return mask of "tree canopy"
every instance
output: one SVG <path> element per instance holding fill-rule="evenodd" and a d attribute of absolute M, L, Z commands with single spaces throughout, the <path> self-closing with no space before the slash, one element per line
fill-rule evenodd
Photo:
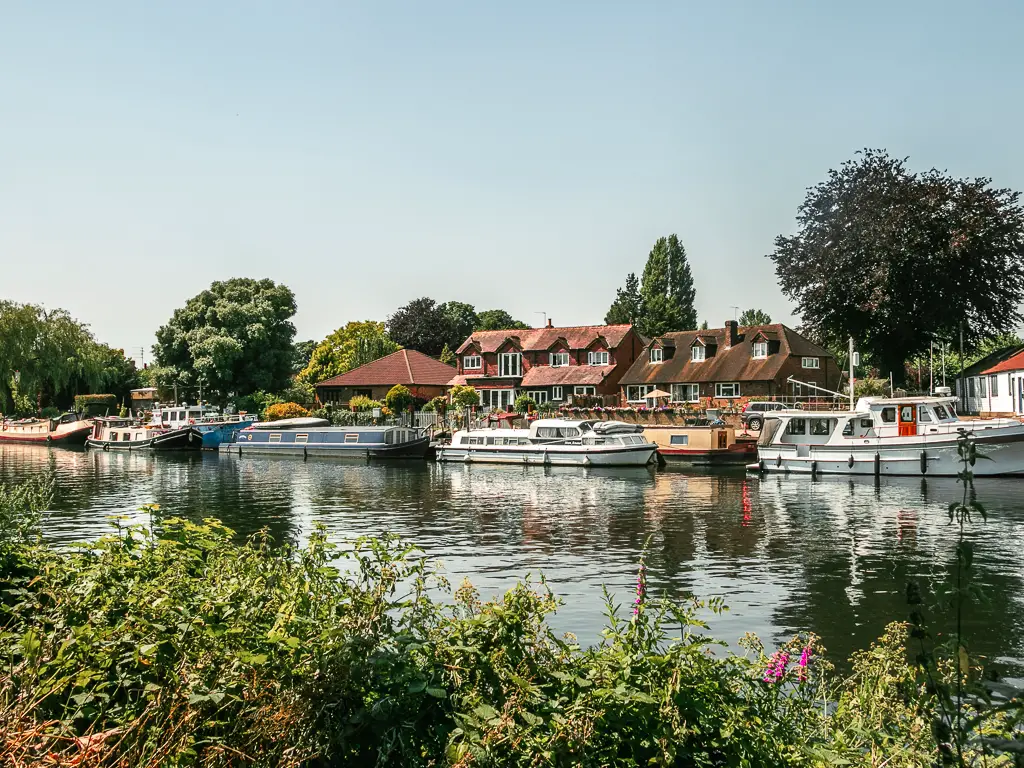
<path fill-rule="evenodd" d="M 514 319 L 507 311 L 499 309 L 493 309 L 491 310 L 484 310 L 478 313 L 478 321 L 476 326 L 473 330 L 483 331 L 488 330 L 522 330 L 529 329 L 531 326 L 521 321 Z M 460 345 L 465 338 L 459 340 Z"/>
<path fill-rule="evenodd" d="M 902 384 L 905 360 L 925 351 L 932 337 L 958 338 L 961 326 L 968 344 L 1012 329 L 1021 322 L 1020 303 L 1024 295 L 1024 214 L 1017 192 L 992 187 L 990 178 L 960 179 L 934 169 L 919 174 L 909 171 L 904 160 L 892 158 L 883 150 L 867 149 L 828 174 L 828 179 L 809 189 L 797 215 L 797 234 L 777 237 L 772 258 L 784 294 L 795 300 L 805 325 L 836 345 L 849 335 L 878 362 L 882 375 L 891 373 Z"/>
<path fill-rule="evenodd" d="M 605 320 L 608 324 L 632 323 L 640 333 L 649 336 L 657 336 L 668 332 L 693 329 L 696 325 L 695 290 L 685 248 L 676 235 L 658 238 L 649 254 L 640 281 L 633 272 L 627 276 L 625 287 L 617 290 L 616 298 L 608 310 Z"/>
<path fill-rule="evenodd" d="M 396 351 L 401 348 L 386 334 L 384 323 L 377 321 L 367 320 L 365 321 L 352 321 L 332 333 L 314 349 L 307 366 L 300 374 L 300 378 L 312 385 L 348 371 Z"/>
<path fill-rule="evenodd" d="M 505 310 L 487 310 L 477 313 L 473 305 L 454 301 L 439 304 L 429 297 L 421 297 L 396 310 L 387 320 L 388 334 L 400 345 L 436 357 L 440 356 L 446 346 L 451 350 L 457 349 L 475 330 L 528 329 L 529 325 L 515 320 Z"/>
<path fill-rule="evenodd" d="M 762 310 L 751 308 L 743 311 L 739 318 L 738 322 L 740 326 L 745 327 L 764 325 L 769 325 L 772 321 L 770 315 Z"/>
<path fill-rule="evenodd" d="M 153 348 L 159 369 L 160 383 L 164 386 L 175 384 L 195 393 L 201 386 L 209 399 L 225 403 L 234 394 L 242 395 L 259 390 L 275 392 L 285 388 L 292 374 L 295 360 L 293 341 L 295 330 L 291 320 L 297 308 L 292 290 L 269 279 L 235 278 L 213 283 L 209 289 L 188 300 L 156 334 L 157 342 Z"/>

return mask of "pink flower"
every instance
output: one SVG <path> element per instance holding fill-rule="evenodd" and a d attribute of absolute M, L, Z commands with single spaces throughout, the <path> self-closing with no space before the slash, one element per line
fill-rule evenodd
<path fill-rule="evenodd" d="M 767 683 L 775 683 L 781 680 L 785 676 L 789 661 L 789 654 L 785 651 L 777 651 L 769 660 L 768 666 L 763 677 L 763 681 Z"/>

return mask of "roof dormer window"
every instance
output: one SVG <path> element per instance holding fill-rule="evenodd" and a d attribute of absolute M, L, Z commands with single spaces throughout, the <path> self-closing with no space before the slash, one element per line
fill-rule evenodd
<path fill-rule="evenodd" d="M 752 343 L 752 357 L 755 359 L 765 359 L 768 355 L 768 342 L 763 340 Z"/>
<path fill-rule="evenodd" d="M 650 349 L 650 354 L 649 358 L 651 363 L 662 363 L 664 358 L 663 351 L 662 347 L 655 347 Z"/>
<path fill-rule="evenodd" d="M 699 344 L 696 344 L 691 347 L 691 361 L 696 362 L 704 361 L 706 358 L 706 351 L 705 347 Z"/>

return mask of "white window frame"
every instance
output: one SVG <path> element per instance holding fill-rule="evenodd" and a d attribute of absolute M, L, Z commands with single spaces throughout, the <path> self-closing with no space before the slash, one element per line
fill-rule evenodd
<path fill-rule="evenodd" d="M 588 354 L 588 365 L 592 366 L 609 365 L 609 353 L 606 351 L 590 351 Z"/>
<path fill-rule="evenodd" d="M 573 389 L 573 395 L 590 396 L 596 396 L 596 386 L 592 385 L 575 385 Z"/>
<path fill-rule="evenodd" d="M 768 343 L 765 341 L 758 341 L 752 343 L 752 359 L 766 359 L 768 355 Z"/>
<path fill-rule="evenodd" d="M 998 394 L 999 388 L 998 383 L 999 375 L 997 374 L 993 374 L 989 376 L 989 392 L 991 397 L 997 397 L 1000 395 Z"/>
<path fill-rule="evenodd" d="M 549 401 L 549 393 L 545 390 L 533 390 L 524 393 L 533 400 L 538 406 Z"/>
<path fill-rule="evenodd" d="M 988 390 L 987 383 L 988 385 L 987 376 L 979 376 L 977 380 L 977 387 L 978 397 L 983 398 L 988 398 Z"/>
<path fill-rule="evenodd" d="M 658 387 L 654 384 L 642 384 L 638 385 L 626 385 L 626 394 L 627 402 L 634 403 L 645 403 L 647 394 Z M 631 389 L 635 394 L 631 398 Z"/>
<path fill-rule="evenodd" d="M 658 364 L 663 362 L 664 358 L 664 352 L 663 348 L 659 347 L 652 347 L 650 350 L 650 354 L 649 359 L 651 364 Z"/>
<path fill-rule="evenodd" d="M 482 369 L 482 357 L 479 355 L 467 355 L 463 357 L 463 370 L 478 370 Z"/>
<path fill-rule="evenodd" d="M 565 367 L 570 365 L 570 356 L 568 352 L 551 352 L 549 355 L 549 365 L 553 367 Z"/>
<path fill-rule="evenodd" d="M 700 362 L 706 360 L 706 350 L 704 346 L 699 344 L 694 344 L 691 348 L 691 362 Z"/>
<path fill-rule="evenodd" d="M 740 382 L 720 382 L 715 384 L 715 397 L 723 399 L 731 399 L 741 397 Z M 730 387 L 732 394 L 724 394 L 725 387 Z"/>
<path fill-rule="evenodd" d="M 518 377 L 522 375 L 522 355 L 518 352 L 499 353 L 499 377 Z"/>
<path fill-rule="evenodd" d="M 671 390 L 672 396 L 669 400 L 674 403 L 698 403 L 700 398 L 700 391 L 699 384 L 695 383 L 677 383 L 671 385 Z"/>
<path fill-rule="evenodd" d="M 802 357 L 802 368 L 807 369 L 820 369 L 820 359 L 816 357 Z"/>
<path fill-rule="evenodd" d="M 562 386 L 553 386 L 552 389 L 551 400 L 559 401 L 563 400 L 563 390 Z"/>

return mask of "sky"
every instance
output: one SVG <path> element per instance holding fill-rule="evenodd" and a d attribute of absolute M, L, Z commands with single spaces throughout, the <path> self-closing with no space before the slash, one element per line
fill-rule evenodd
<path fill-rule="evenodd" d="M 997 185 L 1024 190 L 1023 4 L 1013 0 L 823 3 L 817 0 L 685 2 L 295 2 L 7 2 L 0 25 L 0 298 L 68 309 L 103 341 L 150 362 L 155 330 L 212 281 L 244 276 L 285 282 L 297 295 L 297 339 L 319 339 L 349 320 L 380 319 L 419 295 L 507 310 L 528 324 L 599 324 L 628 272 L 640 273 L 654 240 L 675 232 L 686 246 L 695 281 L 698 318 L 718 327 L 740 308 L 761 307 L 779 321 L 794 323 L 793 304 L 780 291 L 769 258 L 775 236 L 792 233 L 805 190 L 864 147 L 885 148 L 917 169 L 942 168 L 957 176 L 991 176 Z"/>

